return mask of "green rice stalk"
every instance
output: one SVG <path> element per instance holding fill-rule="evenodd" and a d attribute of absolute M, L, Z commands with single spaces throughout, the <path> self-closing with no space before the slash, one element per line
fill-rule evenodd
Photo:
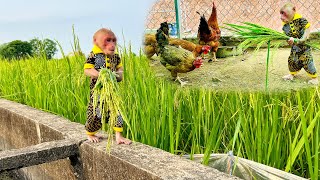
<path fill-rule="evenodd" d="M 108 69 L 104 68 L 102 69 L 101 69 L 95 86 L 93 90 L 93 105 L 94 109 L 99 108 L 100 108 L 101 113 L 102 117 L 102 129 L 106 131 L 108 135 L 107 151 L 110 152 L 110 149 L 113 137 L 113 128 L 116 123 L 117 116 L 119 115 L 118 112 L 120 112 L 121 114 L 120 107 L 120 103 L 121 99 L 118 93 L 118 87 L 116 78 L 113 72 L 112 72 Z M 106 123 L 105 120 L 108 115 L 108 111 L 109 111 L 109 115 L 108 130 L 104 127 Z M 95 110 L 94 113 L 96 114 Z"/>
<path fill-rule="evenodd" d="M 266 69 L 266 79 L 265 84 L 266 82 L 265 87 L 266 91 L 268 91 L 268 87 L 269 81 L 268 77 L 269 73 L 268 70 L 269 72 L 269 64 L 270 50 L 270 41 L 268 41 L 268 49 L 267 54 Z"/>
<path fill-rule="evenodd" d="M 313 154 L 315 154 L 314 161 L 314 177 L 319 177 L 319 134 L 320 136 L 319 131 L 319 123 L 320 125 L 319 120 L 317 123 L 315 137 L 315 142 L 314 149 L 315 153 Z"/>
<path fill-rule="evenodd" d="M 291 148 L 295 149 L 291 152 L 290 153 L 285 170 L 286 171 L 288 172 L 292 166 L 297 157 L 301 151 L 303 147 L 303 145 L 308 146 L 309 146 L 309 143 L 307 141 L 308 137 L 313 134 L 313 130 L 316 125 L 318 118 L 320 115 L 320 111 L 318 111 L 314 118 L 311 121 L 308 127 L 306 129 L 305 122 L 305 118 L 302 111 L 300 109 L 302 108 L 300 104 L 299 105 L 299 109 L 302 121 L 298 124 L 299 127 L 296 132 L 297 133 L 293 144 L 294 147 Z M 297 141 L 298 136 L 297 136 L 300 131 L 300 130 L 302 126 L 303 132 L 303 138 L 302 136 L 297 145 L 295 142 Z M 312 163 L 308 161 L 308 165 L 312 165 Z M 301 100 L 299 98 L 299 104 Z M 300 95 L 297 97 L 300 98 Z"/>
<path fill-rule="evenodd" d="M 318 42 L 319 43 L 313 42 L 307 42 L 306 44 L 315 49 L 320 50 L 320 43 Z"/>
<path fill-rule="evenodd" d="M 313 175 L 313 171 L 312 166 L 313 166 L 311 153 L 310 151 L 310 147 L 309 143 L 308 134 L 309 134 L 307 130 L 307 122 L 304 111 L 302 107 L 301 98 L 299 93 L 297 97 L 298 99 L 298 107 L 300 114 L 301 121 L 302 125 L 303 137 L 305 148 L 305 149 L 307 156 L 308 167 L 309 173 L 312 179 L 315 179 Z"/>

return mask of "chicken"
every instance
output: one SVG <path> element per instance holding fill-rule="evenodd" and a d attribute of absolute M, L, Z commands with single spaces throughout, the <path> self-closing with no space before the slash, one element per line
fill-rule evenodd
<path fill-rule="evenodd" d="M 211 47 L 206 45 L 203 45 L 195 44 L 189 41 L 175 38 L 171 38 L 170 39 L 168 30 L 169 30 L 168 24 L 165 21 L 163 24 L 162 22 L 159 29 L 161 29 L 165 35 L 169 37 L 169 43 L 170 45 L 179 46 L 182 48 L 192 52 L 195 57 L 197 57 L 203 53 L 206 54 L 210 51 Z M 148 58 L 152 58 L 151 57 L 158 52 L 157 47 L 156 43 L 157 43 L 155 35 L 150 34 L 146 34 L 144 38 L 144 51 Z"/>
<path fill-rule="evenodd" d="M 144 52 L 148 59 L 151 59 L 152 56 L 157 53 L 156 50 L 156 44 L 153 44 L 149 45 L 145 45 L 143 49 Z"/>
<path fill-rule="evenodd" d="M 152 56 L 157 53 L 157 42 L 155 36 L 156 35 L 150 34 L 145 34 L 144 39 L 143 46 L 144 44 L 144 46 L 143 50 L 147 57 L 147 58 L 151 59 Z"/>
<path fill-rule="evenodd" d="M 207 45 L 211 46 L 211 50 L 213 55 L 213 60 L 216 61 L 216 53 L 218 49 L 220 36 L 221 36 L 221 32 L 218 25 L 217 17 L 217 13 L 215 4 L 213 1 L 213 5 L 211 15 L 207 21 L 204 15 L 203 14 L 200 18 L 200 22 L 198 30 L 199 45 Z M 210 58 L 209 62 L 213 61 Z M 198 11 L 197 13 L 200 15 L 200 14 Z"/>
<path fill-rule="evenodd" d="M 160 59 L 161 64 L 168 70 L 171 72 L 172 77 L 180 82 L 182 86 L 186 84 L 186 82 L 184 82 L 178 77 L 178 73 L 186 73 L 198 68 L 202 65 L 202 58 L 200 57 L 195 57 L 192 52 L 182 48 L 170 45 L 169 44 L 168 36 L 160 29 L 158 29 L 156 34 L 156 38 L 158 46 Z"/>

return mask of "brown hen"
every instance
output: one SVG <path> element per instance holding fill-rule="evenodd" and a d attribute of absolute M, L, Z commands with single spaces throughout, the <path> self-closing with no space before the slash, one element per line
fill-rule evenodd
<path fill-rule="evenodd" d="M 158 29 L 156 36 L 157 43 L 159 51 L 160 61 L 163 66 L 168 70 L 171 72 L 172 77 L 180 82 L 182 86 L 187 82 L 180 81 L 182 80 L 178 77 L 178 73 L 186 73 L 192 71 L 197 68 L 198 68 L 202 65 L 202 61 L 201 57 L 195 57 L 192 52 L 189 51 L 183 48 L 170 45 L 169 44 L 168 36 L 160 29 Z"/>

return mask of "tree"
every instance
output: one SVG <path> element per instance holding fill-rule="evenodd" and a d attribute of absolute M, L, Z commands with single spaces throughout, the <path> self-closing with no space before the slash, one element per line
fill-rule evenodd
<path fill-rule="evenodd" d="M 10 42 L 1 46 L 0 51 L 0 55 L 5 58 L 10 59 L 19 59 L 23 58 L 32 54 L 32 47 L 30 43 L 25 41 L 17 40 Z"/>
<path fill-rule="evenodd" d="M 55 54 L 57 51 L 57 44 L 53 41 L 49 39 L 40 40 L 37 38 L 33 38 L 35 39 L 30 40 L 30 44 L 32 45 L 32 52 L 33 56 L 43 56 L 47 58 L 48 59 L 52 59 Z"/>
<path fill-rule="evenodd" d="M 0 44 L 0 59 L 4 58 L 2 54 L 3 49 L 4 49 L 7 44 L 6 43 L 4 44 Z"/>

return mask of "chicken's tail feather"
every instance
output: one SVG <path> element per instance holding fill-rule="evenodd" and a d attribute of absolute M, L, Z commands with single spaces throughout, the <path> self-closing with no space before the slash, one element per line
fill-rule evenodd
<path fill-rule="evenodd" d="M 158 29 L 161 29 L 165 35 L 169 36 L 169 26 L 167 22 L 163 22 L 160 24 L 160 28 Z"/>
<path fill-rule="evenodd" d="M 156 38 L 158 46 L 160 53 L 162 52 L 165 46 L 169 44 L 168 36 L 166 35 L 165 34 L 161 29 L 158 29 L 156 34 Z"/>
<path fill-rule="evenodd" d="M 210 31 L 208 23 L 204 15 L 201 16 L 200 13 L 196 12 L 200 15 L 200 25 L 199 23 L 198 33 L 203 34 L 203 33 L 208 34 L 210 34 Z"/>
<path fill-rule="evenodd" d="M 216 6 L 213 0 L 213 3 L 211 15 L 208 20 L 208 22 L 209 26 L 214 27 L 218 27 L 217 12 Z"/>

